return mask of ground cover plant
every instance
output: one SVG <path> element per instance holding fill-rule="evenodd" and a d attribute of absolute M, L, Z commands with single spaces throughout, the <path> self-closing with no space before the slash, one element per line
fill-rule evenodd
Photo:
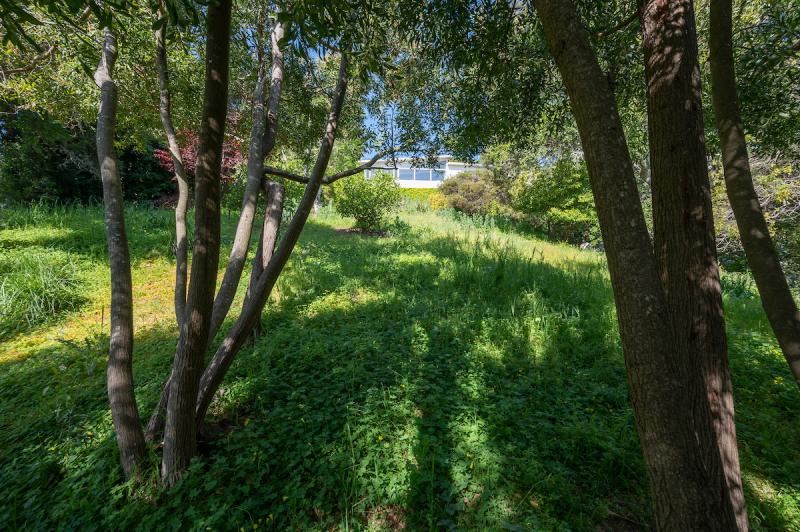
<path fill-rule="evenodd" d="M 607 271 L 601 255 L 505 233 L 441 213 L 404 213 L 403 227 L 380 239 L 337 231 L 353 224 L 325 209 L 312 218 L 265 313 L 263 336 L 245 349 L 233 365 L 211 409 L 212 432 L 184 479 L 163 494 L 153 478 L 137 486 L 118 483 L 121 473 L 104 386 L 107 334 L 102 322 L 109 289 L 100 207 L 45 210 L 9 209 L 0 232 L 0 260 L 11 261 L 31 247 L 81 264 L 82 279 L 73 290 L 85 300 L 78 306 L 4 340 L 0 346 L 0 481 L 3 485 L 0 528 L 77 528 L 230 527 L 287 529 L 555 529 L 641 529 L 653 523 L 641 452 L 634 428 Z M 800 527 L 800 463 L 790 450 L 800 438 L 793 414 L 797 391 L 747 277 L 723 276 L 742 467 L 751 525 L 758 530 L 786 530 Z M 137 230 L 131 237 L 137 333 L 134 370 L 141 409 L 150 409 L 159 397 L 162 373 L 170 366 L 175 325 L 171 305 L 174 257 L 170 247 L 172 212 L 132 206 L 125 214 Z M 225 218 L 222 235 L 232 235 L 235 219 Z"/>

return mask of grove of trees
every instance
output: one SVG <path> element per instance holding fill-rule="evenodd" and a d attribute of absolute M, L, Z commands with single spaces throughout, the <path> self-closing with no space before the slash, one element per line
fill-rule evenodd
<path fill-rule="evenodd" d="M 800 313 L 791 288 L 800 242 L 791 236 L 798 198 L 797 177 L 766 182 L 752 171 L 763 160 L 770 168 L 800 158 L 800 5 L 790 0 L 636 0 L 626 1 L 538 0 L 489 3 L 466 0 L 411 0 L 396 2 L 296 0 L 143 0 L 135 2 L 37 0 L 26 5 L 0 0 L 4 49 L 0 56 L 3 155 L 0 159 L 0 192 L 13 201 L 102 198 L 112 287 L 107 389 L 122 469 L 134 483 L 151 477 L 157 448 L 160 479 L 167 488 L 178 482 L 196 455 L 210 405 L 236 355 L 261 324 L 262 313 L 316 203 L 333 188 L 342 215 L 356 214 L 357 226 L 372 230 L 399 197 L 390 178 L 363 179 L 359 174 L 382 158 L 404 151 L 423 161 L 442 150 L 468 158 L 483 154 L 489 170 L 448 180 L 442 188 L 451 206 L 466 213 L 524 220 L 562 240 L 595 243 L 606 256 L 634 413 L 659 530 L 748 530 L 748 517 L 741 476 L 719 263 L 737 257 L 752 273 L 767 317 L 794 379 L 800 384 Z M 134 304 L 128 236 L 138 228 L 125 225 L 125 202 L 167 197 L 175 212 L 175 355 L 159 401 L 151 413 L 138 411 L 133 370 Z M 257 223 L 262 228 L 241 311 L 232 309 Z M 30 158 L 50 161 L 69 174 L 22 180 Z M 238 218 L 229 257 L 220 257 L 223 210 Z M 86 133 L 94 133 L 96 161 L 86 143 Z M 733 250 L 720 246 L 720 231 Z M 375 155 L 359 165 L 363 152 Z"/>

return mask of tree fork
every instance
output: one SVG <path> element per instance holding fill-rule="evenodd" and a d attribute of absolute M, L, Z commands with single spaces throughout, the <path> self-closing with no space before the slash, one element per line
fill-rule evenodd
<path fill-rule="evenodd" d="M 534 0 L 550 51 L 560 71 L 575 117 L 585 156 L 607 256 L 634 413 L 653 495 L 657 528 L 664 530 L 729 530 L 735 528 L 734 511 L 718 495 L 724 488 L 724 478 L 707 473 L 702 455 L 708 452 L 695 438 L 698 431 L 711 432 L 711 414 L 706 401 L 700 401 L 700 408 L 687 392 L 704 388 L 700 372 L 687 372 L 685 366 L 676 360 L 674 333 L 669 325 L 669 314 L 641 205 L 628 149 L 614 97 L 589 42 L 589 36 L 572 2 L 567 0 Z M 713 456 L 720 457 L 715 446 Z"/>
<path fill-rule="evenodd" d="M 203 107 L 195 176 L 195 242 L 187 301 L 186 320 L 182 328 L 173 366 L 173 375 L 169 388 L 164 436 L 164 445 L 161 472 L 165 485 L 170 486 L 178 480 L 196 452 L 196 436 L 194 413 L 200 376 L 203 370 L 204 355 L 207 349 L 219 258 L 220 234 L 220 190 L 221 158 L 227 112 L 232 0 L 220 0 L 209 6 L 207 17 L 206 70 Z"/>
<path fill-rule="evenodd" d="M 253 224 L 262 178 L 265 159 L 274 147 L 277 131 L 277 121 L 283 74 L 283 54 L 279 45 L 285 34 L 285 26 L 281 22 L 276 22 L 271 33 L 271 51 L 272 63 L 268 104 L 265 109 L 264 98 L 267 80 L 265 62 L 261 60 L 257 83 L 253 93 L 253 122 L 247 163 L 248 175 L 240 215 L 228 264 L 226 268 L 220 288 L 215 298 L 209 334 L 211 342 L 229 311 L 242 275 L 251 238 Z"/>
<path fill-rule="evenodd" d="M 255 285 L 249 305 L 244 309 L 205 370 L 201 382 L 196 411 L 196 424 L 202 425 L 206 413 L 215 392 L 222 380 L 234 357 L 250 333 L 273 287 L 291 255 L 313 206 L 327 167 L 336 137 L 336 132 L 347 89 L 348 77 L 348 57 L 344 52 L 341 59 L 337 82 L 325 130 L 314 166 L 308 183 L 305 188 L 304 193 L 281 241 Z"/>

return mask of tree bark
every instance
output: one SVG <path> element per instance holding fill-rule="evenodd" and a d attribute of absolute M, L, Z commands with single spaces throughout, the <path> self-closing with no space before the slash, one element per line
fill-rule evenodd
<path fill-rule="evenodd" d="M 726 480 L 706 467 L 716 456 L 716 471 L 721 471 L 721 459 L 715 446 L 700 442 L 714 441 L 708 402 L 694 400 L 692 394 L 705 389 L 700 371 L 691 371 L 684 362 L 685 355 L 677 352 L 675 336 L 669 324 L 669 313 L 642 210 L 629 153 L 613 94 L 590 46 L 588 34 L 570 0 L 534 0 L 550 50 L 560 71 L 576 120 L 586 160 L 608 261 L 634 413 L 653 495 L 657 528 L 664 530 L 730 530 L 736 526 L 734 513 L 728 499 L 722 496 Z"/>
<path fill-rule="evenodd" d="M 100 101 L 97 125 L 96 142 L 102 182 L 106 232 L 111 276 L 111 288 L 110 345 L 107 372 L 107 390 L 122 466 L 127 479 L 134 475 L 145 454 L 145 443 L 135 397 L 132 368 L 133 338 L 133 308 L 131 271 L 128 244 L 125 225 L 123 197 L 114 144 L 117 104 L 117 88 L 112 74 L 117 55 L 116 37 L 110 28 L 106 28 L 100 61 L 94 75 L 95 82 L 100 89 Z"/>
<path fill-rule="evenodd" d="M 175 209 L 176 259 L 176 276 L 174 292 L 174 304 L 176 319 L 179 330 L 182 328 L 186 313 L 186 294 L 188 271 L 188 246 L 186 217 L 189 199 L 189 188 L 188 181 L 171 115 L 171 96 L 169 86 L 169 74 L 165 39 L 168 22 L 162 2 L 159 8 L 158 17 L 163 19 L 163 23 L 154 33 L 156 45 L 156 60 L 160 93 L 159 104 L 160 116 L 168 144 L 178 186 L 178 198 Z M 162 433 L 167 403 L 170 377 L 162 390 L 159 402 L 150 419 L 145 430 L 145 441 L 153 441 Z"/>
<path fill-rule="evenodd" d="M 200 375 L 203 369 L 204 355 L 207 348 L 219 257 L 220 233 L 220 184 L 222 149 L 227 111 L 230 42 L 231 0 L 220 0 L 209 6 L 207 16 L 206 65 L 204 97 L 195 175 L 195 241 L 187 301 L 186 320 L 182 329 L 173 367 L 173 377 L 169 387 L 162 466 L 162 476 L 166 485 L 171 485 L 178 480 L 196 452 L 196 438 L 194 412 Z"/>
<path fill-rule="evenodd" d="M 676 351 L 689 371 L 699 371 L 704 377 L 704 388 L 689 389 L 690 398 L 699 403 L 693 409 L 706 408 L 701 403 L 708 402 L 712 414 L 713 438 L 708 438 L 705 430 L 699 433 L 708 472 L 726 479 L 725 491 L 713 495 L 729 499 L 740 531 L 748 528 L 746 509 L 742 488 L 734 416 L 733 392 L 729 369 L 723 306 L 718 267 L 705 142 L 696 33 L 692 0 L 647 0 L 642 9 L 643 43 L 647 84 L 647 100 L 655 251 L 676 341 Z M 712 455 L 713 445 L 718 447 L 721 461 Z"/>
<path fill-rule="evenodd" d="M 233 327 L 220 346 L 204 372 L 201 382 L 196 411 L 196 424 L 202 425 L 206 413 L 215 392 L 219 386 L 234 357 L 250 333 L 263 308 L 274 285 L 292 253 L 313 206 L 330 158 L 335 140 L 337 127 L 347 88 L 348 56 L 343 54 L 341 61 L 335 90 L 325 130 L 314 166 L 300 202 L 279 245 L 254 287 L 250 301 L 243 310 Z"/>
<path fill-rule="evenodd" d="M 271 32 L 272 68 L 269 99 L 267 110 L 264 105 L 264 98 L 266 81 L 266 68 L 264 60 L 259 66 L 258 80 L 253 93 L 253 121 L 248 158 L 248 177 L 241 209 L 230 257 L 222 282 L 214 303 L 209 336 L 213 339 L 229 311 L 242 275 L 250 243 L 258 196 L 260 191 L 265 159 L 269 154 L 274 146 L 277 133 L 277 118 L 283 74 L 283 55 L 278 42 L 283 38 L 285 30 L 283 23 L 277 22 Z"/>
<path fill-rule="evenodd" d="M 716 124 L 720 139 L 726 189 L 739 231 L 745 253 L 761 297 L 763 307 L 796 382 L 800 387 L 800 313 L 789 288 L 755 190 L 750 169 L 748 151 L 739 106 L 735 75 L 732 34 L 732 0 L 710 0 L 710 55 L 712 86 L 712 99 L 714 107 Z"/>

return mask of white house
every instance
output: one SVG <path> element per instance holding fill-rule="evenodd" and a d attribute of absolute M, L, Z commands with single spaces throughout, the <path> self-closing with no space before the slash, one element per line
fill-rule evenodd
<path fill-rule="evenodd" d="M 380 171 L 391 173 L 401 188 L 438 188 L 444 180 L 464 171 L 482 168 L 486 168 L 479 164 L 470 164 L 456 161 L 447 155 L 438 155 L 434 167 L 422 167 L 416 168 L 412 166 L 414 162 L 413 158 L 407 157 L 397 157 L 395 165 L 391 159 L 380 159 L 369 169 L 364 172 L 367 179 L 371 178 L 375 172 Z M 362 164 L 368 162 L 368 158 L 359 162 Z"/>

